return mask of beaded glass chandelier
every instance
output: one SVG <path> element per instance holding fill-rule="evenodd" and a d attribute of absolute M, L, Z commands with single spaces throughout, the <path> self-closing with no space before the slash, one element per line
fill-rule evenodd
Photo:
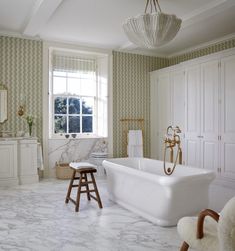
<path fill-rule="evenodd" d="M 174 15 L 164 14 L 161 10 L 158 0 L 147 0 L 145 9 L 145 13 L 134 17 L 129 18 L 123 23 L 123 28 L 129 40 L 133 43 L 142 48 L 154 49 L 169 42 L 175 37 L 179 30 L 181 25 L 182 20 L 178 18 Z M 150 11 L 148 14 L 147 11 L 150 5 Z"/>

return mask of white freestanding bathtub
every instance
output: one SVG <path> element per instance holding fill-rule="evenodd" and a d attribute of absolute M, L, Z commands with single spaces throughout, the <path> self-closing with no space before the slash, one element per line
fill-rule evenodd
<path fill-rule="evenodd" d="M 103 160 L 103 165 L 107 173 L 108 186 L 111 199 L 122 206 L 161 226 L 175 226 L 181 217 L 195 215 L 208 206 L 208 190 L 210 182 L 215 178 L 215 174 L 211 171 L 202 169 L 189 167 L 181 165 L 177 165 L 174 173 L 170 176 L 165 175 L 163 169 L 163 162 L 161 161 L 143 158 L 117 158 L 115 159 Z M 170 162 L 167 167 L 171 165 Z"/>

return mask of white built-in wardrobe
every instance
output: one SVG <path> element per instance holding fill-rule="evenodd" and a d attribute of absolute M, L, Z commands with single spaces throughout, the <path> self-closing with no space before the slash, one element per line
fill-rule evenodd
<path fill-rule="evenodd" d="M 235 50 L 231 49 L 218 53 L 192 60 L 173 66 L 156 71 L 151 72 L 151 158 L 163 159 L 163 139 L 168 125 L 178 125 L 182 130 L 183 163 L 187 165 L 214 170 L 220 179 L 234 184 L 235 178 Z"/>

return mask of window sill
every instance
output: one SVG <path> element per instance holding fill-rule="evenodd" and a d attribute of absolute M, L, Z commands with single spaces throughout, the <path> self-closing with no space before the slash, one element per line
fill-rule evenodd
<path fill-rule="evenodd" d="M 54 136 L 49 137 L 49 140 L 73 140 L 88 139 L 98 139 L 107 138 L 107 137 L 96 135 L 84 135 L 80 136 L 80 135 L 75 138 L 74 139 L 71 135 L 69 138 L 65 138 L 65 136 L 61 136 L 55 137 L 56 136 L 52 137 Z"/>

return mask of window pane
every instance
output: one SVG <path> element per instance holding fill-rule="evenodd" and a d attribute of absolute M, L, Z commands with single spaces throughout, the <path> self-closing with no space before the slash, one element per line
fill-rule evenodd
<path fill-rule="evenodd" d="M 80 78 L 81 74 L 78 70 L 77 72 L 66 72 L 68 73 L 68 77 L 71 77 Z"/>
<path fill-rule="evenodd" d="M 83 98 L 82 103 L 82 113 L 85 114 L 93 114 L 94 100 L 94 98 Z"/>
<path fill-rule="evenodd" d="M 69 98 L 69 114 L 80 114 L 80 99 L 78 98 Z"/>
<path fill-rule="evenodd" d="M 74 78 L 68 78 L 68 93 L 78 95 L 80 92 L 80 79 Z"/>
<path fill-rule="evenodd" d="M 53 94 L 61 94 L 66 93 L 66 78 L 62 77 L 53 77 Z"/>
<path fill-rule="evenodd" d="M 83 116 L 82 119 L 82 132 L 85 133 L 91 133 L 93 132 L 92 128 L 93 118 L 92 116 Z"/>
<path fill-rule="evenodd" d="M 54 104 L 54 114 L 66 114 L 67 112 L 67 98 L 57 97 L 56 99 L 55 97 Z"/>
<path fill-rule="evenodd" d="M 96 83 L 94 79 L 93 80 L 93 76 L 91 76 L 91 79 L 81 79 L 81 88 L 80 95 L 89 96 L 95 96 L 96 94 Z"/>
<path fill-rule="evenodd" d="M 66 72 L 62 71 L 53 71 L 53 76 L 62 76 L 66 77 Z"/>
<path fill-rule="evenodd" d="M 80 116 L 69 116 L 69 133 L 80 133 Z"/>
<path fill-rule="evenodd" d="M 67 131 L 67 121 L 65 116 L 55 116 L 54 119 L 54 133 L 66 133 Z"/>

